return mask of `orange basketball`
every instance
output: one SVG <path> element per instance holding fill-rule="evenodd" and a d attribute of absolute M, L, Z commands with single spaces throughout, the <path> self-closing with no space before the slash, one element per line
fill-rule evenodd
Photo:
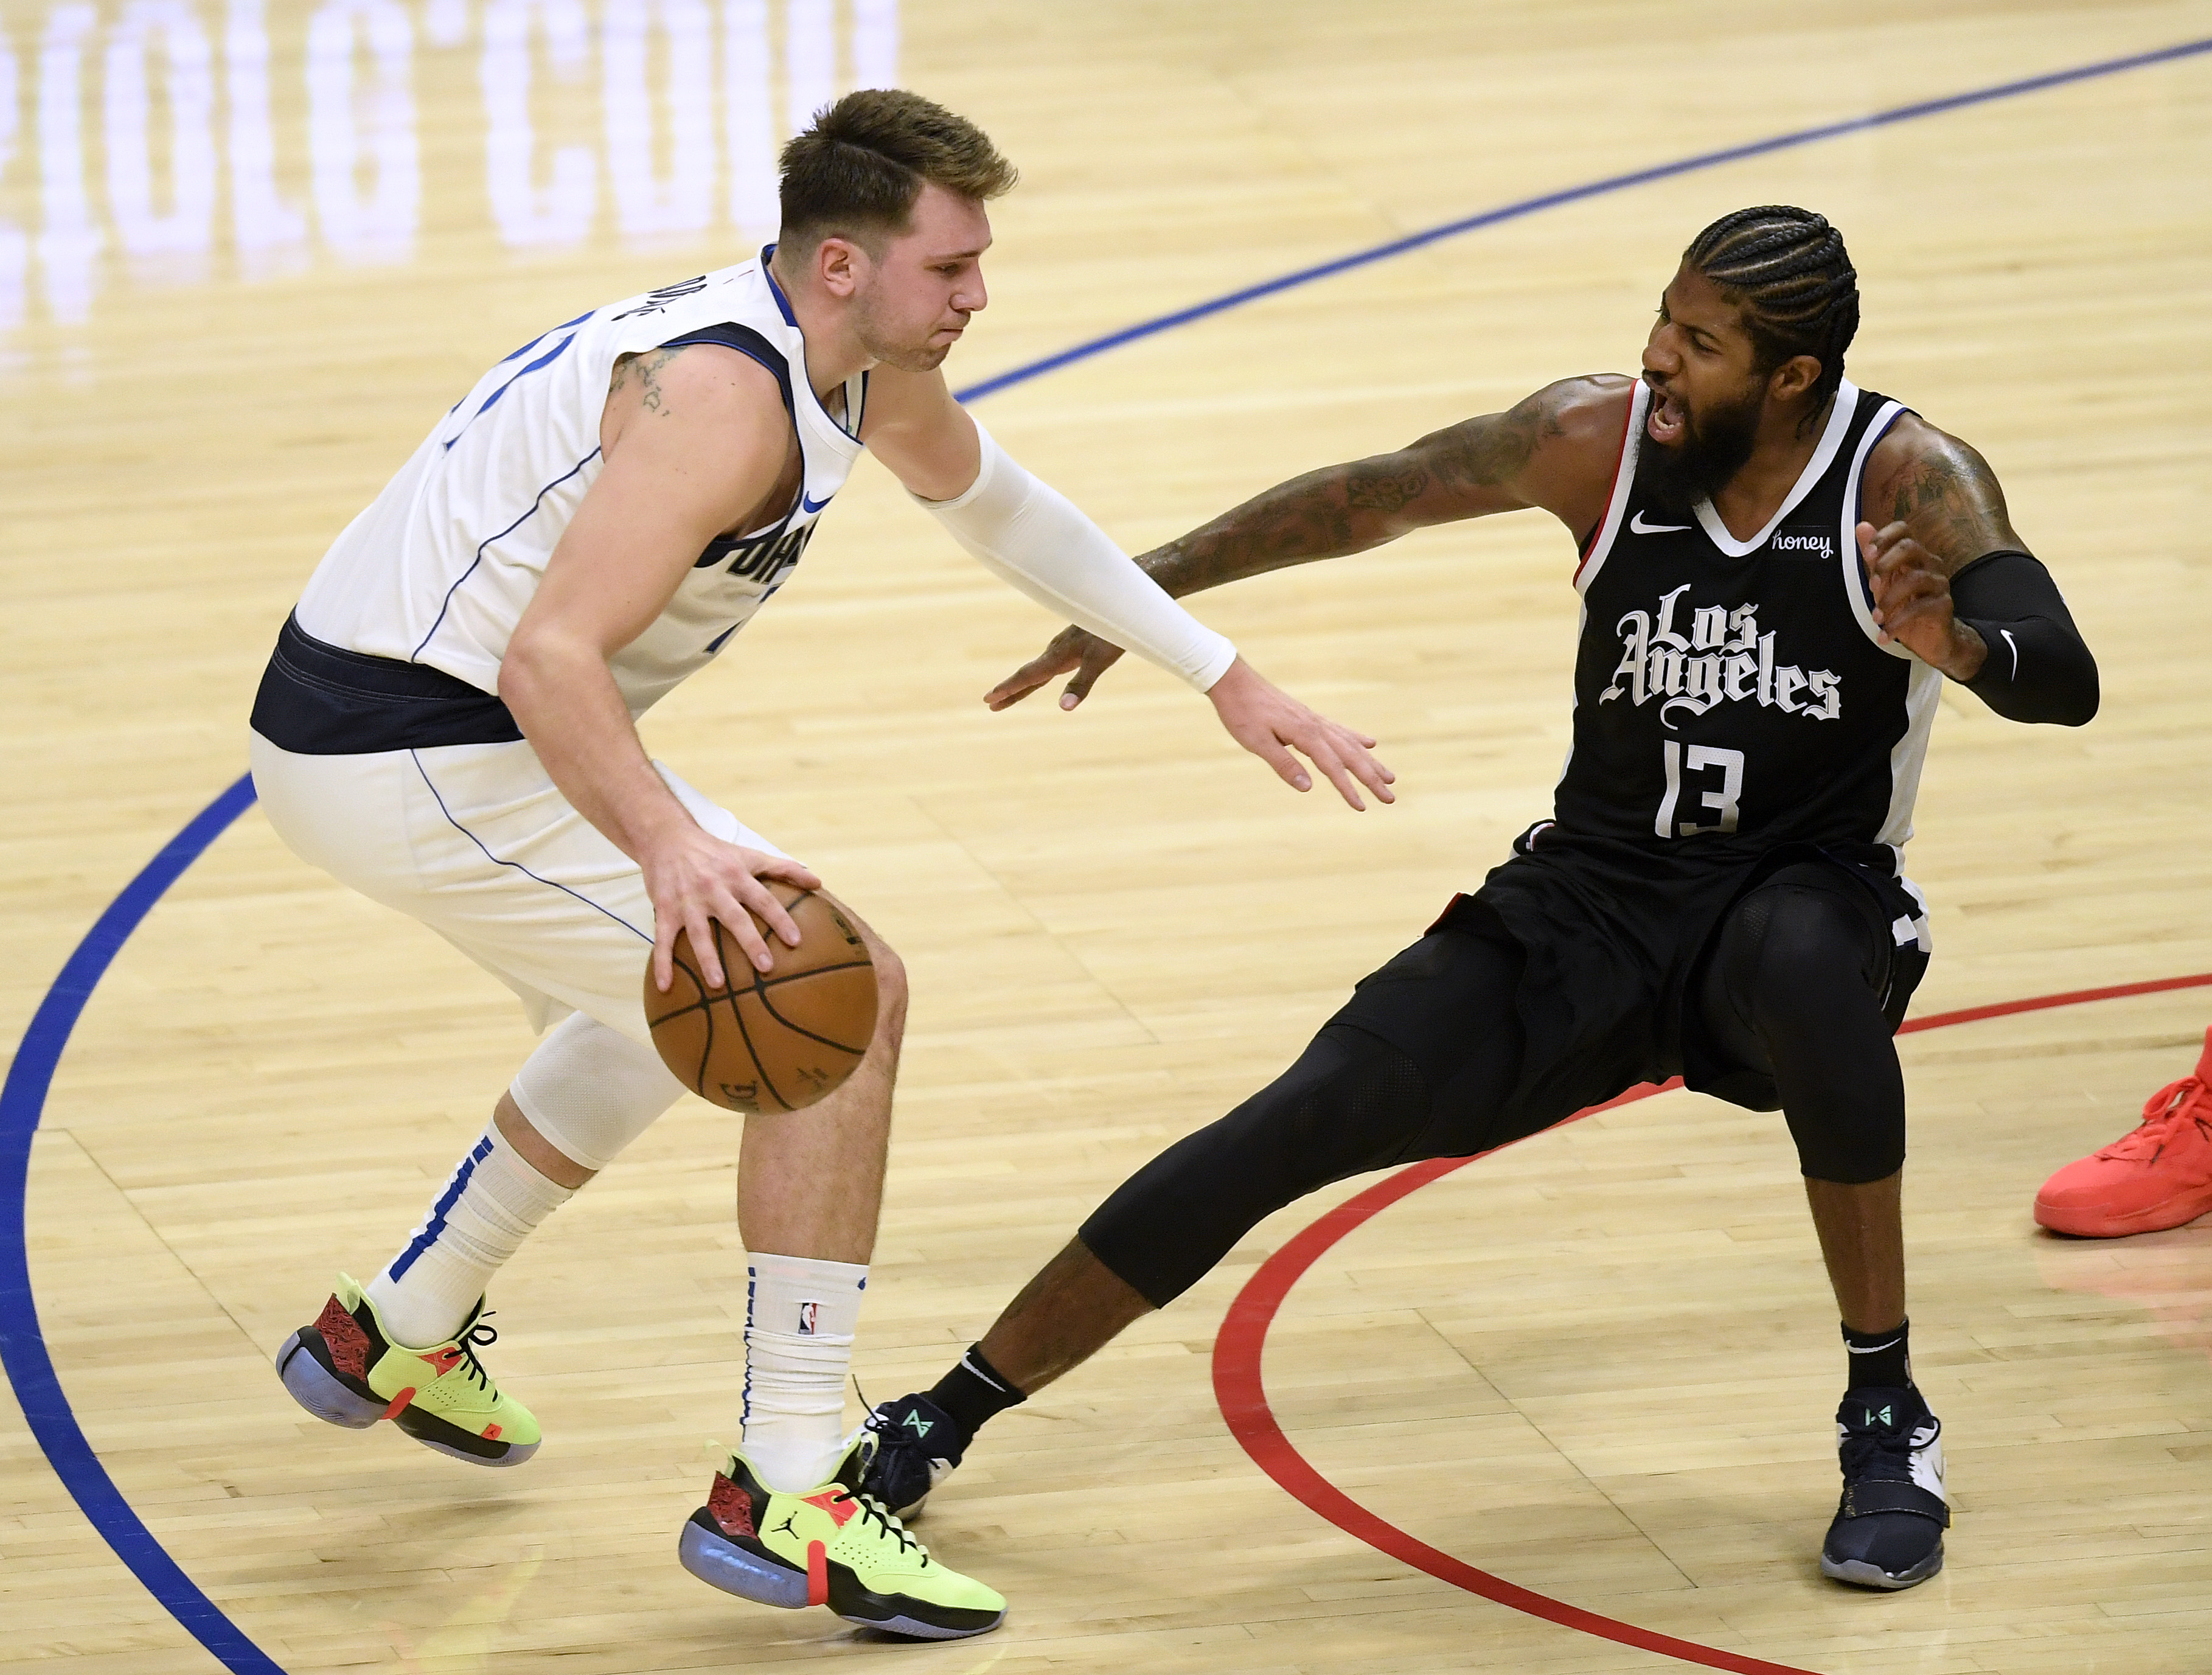
<path fill-rule="evenodd" d="M 825 897 L 787 885 L 770 886 L 801 933 L 800 945 L 793 949 L 755 922 L 775 958 L 773 971 L 758 972 L 723 924 L 713 923 L 716 949 L 728 982 L 710 990 L 686 933 L 679 932 L 673 946 L 673 980 L 665 994 L 655 988 L 649 959 L 644 980 L 644 1007 L 655 1045 L 678 1079 L 714 1104 L 744 1112 L 787 1112 L 811 1106 L 841 1086 L 863 1058 L 875 1028 L 877 980 L 870 953 L 855 929 Z"/>

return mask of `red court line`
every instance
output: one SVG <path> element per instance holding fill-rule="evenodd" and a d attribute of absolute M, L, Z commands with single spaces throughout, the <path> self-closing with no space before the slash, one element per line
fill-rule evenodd
<path fill-rule="evenodd" d="M 1231 1304 L 1214 1344 L 1213 1376 L 1217 1401 L 1232 1434 L 1259 1467 L 1309 1509 L 1377 1550 L 1443 1581 L 1511 1609 L 1595 1636 L 1737 1675 L 1815 1675 L 1810 1672 L 1677 1638 L 1575 1606 L 1509 1582 L 1420 1541 L 1362 1506 L 1321 1474 L 1290 1442 L 1267 1404 L 1261 1375 L 1262 1351 L 1273 1319 L 1295 1283 L 1319 1258 L 1354 1229 L 1422 1187 L 1478 1160 L 1447 1158 L 1412 1165 L 1346 1201 L 1295 1235 L 1263 1264 Z M 2212 984 L 2209 972 L 2045 996 L 1936 1014 L 1906 1022 L 1899 1032 L 1914 1032 L 2017 1014 Z M 1658 1087 L 1646 1083 L 1566 1120 L 1572 1121 L 1680 1086 L 1678 1079 Z"/>

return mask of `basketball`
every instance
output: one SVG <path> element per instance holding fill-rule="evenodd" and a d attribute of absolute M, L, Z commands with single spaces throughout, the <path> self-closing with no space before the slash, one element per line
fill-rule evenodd
<path fill-rule="evenodd" d="M 772 971 L 758 972 L 723 924 L 713 923 L 716 950 L 731 987 L 710 988 L 686 932 L 679 932 L 673 946 L 673 978 L 665 994 L 655 988 L 649 960 L 644 980 L 644 1006 L 657 1050 L 678 1079 L 714 1105 L 748 1113 L 793 1112 L 815 1104 L 843 1083 L 865 1055 L 875 1027 L 878 985 L 871 955 L 855 929 L 826 898 L 786 884 L 771 886 L 800 931 L 801 943 L 793 949 L 759 926 L 776 959 Z"/>

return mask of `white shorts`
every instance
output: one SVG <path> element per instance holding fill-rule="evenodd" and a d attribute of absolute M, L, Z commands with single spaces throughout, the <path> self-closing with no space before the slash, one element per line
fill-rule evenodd
<path fill-rule="evenodd" d="M 653 935 L 653 913 L 640 868 L 566 801 L 527 742 L 443 746 L 357 755 L 305 755 L 283 751 L 254 733 L 249 758 L 258 797 L 276 833 L 295 853 L 362 893 L 422 921 L 501 980 L 520 996 L 534 1028 L 542 1030 L 573 1011 L 580 1013 L 649 1045 L 641 993 Z M 784 853 L 656 762 L 671 790 L 703 830 L 723 840 L 780 856 Z"/>

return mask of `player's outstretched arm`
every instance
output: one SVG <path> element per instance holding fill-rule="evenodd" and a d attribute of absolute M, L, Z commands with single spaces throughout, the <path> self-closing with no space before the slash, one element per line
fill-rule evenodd
<path fill-rule="evenodd" d="M 1632 380 L 1615 375 L 1566 379 L 1535 393 L 1504 412 L 1477 417 L 1431 434 L 1397 451 L 1320 469 L 1282 483 L 1137 561 L 1174 597 L 1284 568 L 1364 551 L 1417 529 L 1512 510 L 1540 508 L 1559 515 L 1577 536 L 1601 514 L 1607 485 L 1619 452 Z M 1070 626 L 986 697 L 993 710 L 1006 709 L 1062 673 L 1073 674 L 1061 697 L 1061 708 L 1072 710 L 1121 654 L 1119 645 L 1083 626 Z"/>
<path fill-rule="evenodd" d="M 812 889 L 820 881 L 801 864 L 720 841 L 696 825 L 646 756 L 608 662 L 657 618 L 708 542 L 761 508 L 779 481 L 788 447 L 788 426 L 773 377 L 746 357 L 712 345 L 640 356 L 617 370 L 601 430 L 604 464 L 550 557 L 544 577 L 512 636 L 500 669 L 499 692 L 564 796 L 642 869 L 655 913 L 654 980 L 665 990 L 675 935 L 686 930 L 712 984 L 724 981 L 707 920 L 720 920 L 763 971 L 773 959 L 744 909 L 750 908 L 789 946 L 800 941 L 795 925 L 759 880 L 774 876 Z"/>
<path fill-rule="evenodd" d="M 951 398 L 940 375 L 900 373 L 880 368 L 873 375 L 863 440 L 966 550 L 1032 599 L 1179 675 L 1209 697 L 1225 730 L 1299 791 L 1310 789 L 1314 777 L 1297 758 L 1302 754 L 1354 810 L 1365 807 L 1360 788 L 1383 802 L 1393 801 L 1391 771 L 1371 756 L 1374 739 L 1320 716 L 1273 686 L 1238 656 L 1232 643 L 1190 617 L 1073 503 L 1022 469 Z"/>
<path fill-rule="evenodd" d="M 2025 549 L 2010 523 L 2002 490 L 1986 461 L 1971 446 L 1908 414 L 1877 445 L 1869 461 L 1863 501 L 1869 517 L 1856 532 L 1869 571 L 1875 618 L 1884 636 L 1972 691 L 1998 713 L 2014 720 L 2080 725 L 2094 716 L 2100 698 L 2097 667 L 2047 570 Z"/>

